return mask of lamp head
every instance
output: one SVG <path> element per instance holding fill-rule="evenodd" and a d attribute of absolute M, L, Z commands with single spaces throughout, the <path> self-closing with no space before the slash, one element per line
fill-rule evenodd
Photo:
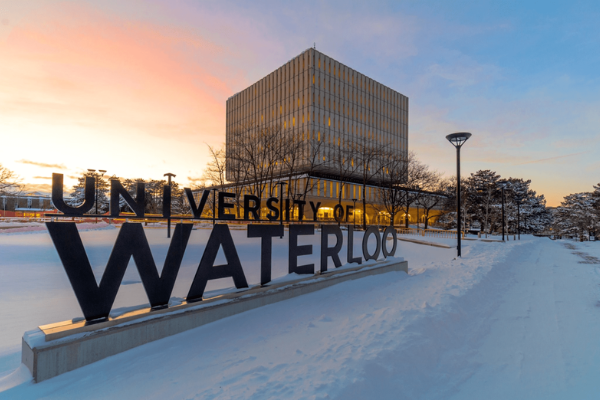
<path fill-rule="evenodd" d="M 472 136 L 472 134 L 468 132 L 456 132 L 458 133 L 453 133 L 446 136 L 446 139 L 456 147 L 459 148 Z"/>

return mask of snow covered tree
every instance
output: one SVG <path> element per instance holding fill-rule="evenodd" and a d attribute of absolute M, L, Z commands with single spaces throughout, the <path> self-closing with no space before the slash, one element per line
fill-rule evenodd
<path fill-rule="evenodd" d="M 554 213 L 554 228 L 558 235 L 576 236 L 583 242 L 584 235 L 596 230 L 598 223 L 598 215 L 595 208 L 595 199 L 593 194 L 589 192 L 583 192 L 568 195 L 564 197 L 560 207 L 557 207 Z"/>
<path fill-rule="evenodd" d="M 488 170 L 480 170 L 461 182 L 462 191 L 461 195 L 462 205 L 462 211 L 465 227 L 476 221 L 480 223 L 482 232 L 500 232 L 502 228 L 502 190 L 497 186 L 501 176 L 492 171 Z M 518 178 L 508 178 L 504 193 L 506 231 L 513 232 L 530 233 L 544 230 L 552 223 L 552 216 L 546 207 L 546 202 L 543 195 L 537 195 L 535 191 L 530 189 L 531 180 L 526 180 Z M 450 180 L 452 188 L 448 191 L 451 209 L 456 210 L 455 197 L 455 178 Z M 449 213 L 444 220 L 452 227 L 456 225 L 454 213 Z"/>
<path fill-rule="evenodd" d="M 490 170 L 479 170 L 466 179 L 465 186 L 467 188 L 468 196 L 464 196 L 468 201 L 469 207 L 468 212 L 471 216 L 471 219 L 478 221 L 481 225 L 482 232 L 491 232 L 491 227 L 495 225 L 498 215 L 495 205 L 500 203 L 501 199 L 499 191 L 497 186 L 501 176 Z"/>
<path fill-rule="evenodd" d="M 546 208 L 546 202 L 543 195 L 537 195 L 536 192 L 530 189 L 531 180 L 526 180 L 513 178 L 509 178 L 506 192 L 505 211 L 506 219 L 509 230 L 513 232 L 530 233 L 544 230 L 551 224 L 552 216 Z M 520 219 L 520 224 L 517 228 L 517 226 Z"/>

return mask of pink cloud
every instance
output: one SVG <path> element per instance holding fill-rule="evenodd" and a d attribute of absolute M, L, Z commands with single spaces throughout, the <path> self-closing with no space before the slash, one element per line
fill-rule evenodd
<path fill-rule="evenodd" d="M 216 69 L 221 76 L 228 66 L 194 61 L 188 54 L 196 55 L 197 59 L 222 59 L 226 57 L 227 50 L 202 38 L 175 28 L 166 29 L 141 22 L 133 23 L 74 4 L 61 4 L 58 11 L 53 8 L 42 10 L 14 28 L 4 42 L 0 43 L 0 54 L 3 60 L 0 72 L 4 93 L 0 98 L 4 113 L 14 118 L 25 118 L 34 123 L 73 123 L 106 127 L 117 126 L 138 129 L 148 135 L 172 135 L 176 139 L 187 139 L 198 136 L 200 132 L 209 137 L 220 137 L 224 135 L 225 100 L 235 89 L 212 69 Z"/>

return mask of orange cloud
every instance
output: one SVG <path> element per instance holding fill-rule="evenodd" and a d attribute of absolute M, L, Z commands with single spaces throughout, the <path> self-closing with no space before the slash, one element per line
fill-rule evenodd
<path fill-rule="evenodd" d="M 180 135 L 187 128 L 218 128 L 218 119 L 224 115 L 223 100 L 233 92 L 229 86 L 197 63 L 191 64 L 182 50 L 206 53 L 207 58 L 217 56 L 222 50 L 196 37 L 173 30 L 166 32 L 146 24 L 128 24 L 90 11 L 81 6 L 65 5 L 55 20 L 46 14 L 15 28 L 0 49 L 3 55 L 3 87 L 7 88 L 12 112 L 37 113 L 47 118 L 73 119 L 90 123 L 105 124 L 108 117 L 114 122 L 133 124 L 151 128 L 151 133 L 163 133 L 164 128 L 178 125 Z"/>
<path fill-rule="evenodd" d="M 151 165 L 162 171 L 164 164 L 181 172 L 200 173 L 206 161 L 196 162 L 205 152 L 203 143 L 220 144 L 225 140 L 225 100 L 236 91 L 226 77 L 240 75 L 236 68 L 217 60 L 231 59 L 226 49 L 187 31 L 143 22 L 132 22 L 79 4 L 57 3 L 29 15 L 21 20 L 0 43 L 0 87 L 0 125 L 12 150 L 23 148 L 23 139 L 32 144 L 21 154 L 0 153 L 4 157 L 14 157 L 13 164 L 19 159 L 46 159 L 45 154 L 56 154 L 59 162 L 78 168 L 106 166 L 123 176 L 156 175 Z M 104 156 L 92 154 L 95 148 L 102 150 Z M 129 154 L 129 160 L 122 160 L 122 154 Z"/>
<path fill-rule="evenodd" d="M 67 167 L 62 164 L 52 164 L 22 159 L 17 161 L 19 163 L 33 165 L 40 167 L 46 168 L 65 169 Z"/>

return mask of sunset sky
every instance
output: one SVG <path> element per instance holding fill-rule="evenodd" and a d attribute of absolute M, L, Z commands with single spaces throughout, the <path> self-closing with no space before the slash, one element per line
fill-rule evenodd
<path fill-rule="evenodd" d="M 19 174 L 32 189 L 48 190 L 52 171 L 74 177 L 89 168 L 108 170 L 108 174 L 129 178 L 162 179 L 164 172 L 176 173 L 178 182 L 190 186 L 201 174 L 207 162 L 206 144 L 218 146 L 225 141 L 225 100 L 315 44 L 318 50 L 409 97 L 409 146 L 421 160 L 449 176 L 455 174 L 455 152 L 444 136 L 457 130 L 474 133 L 462 152 L 463 175 L 482 169 L 492 169 L 504 177 L 531 178 L 533 190 L 544 194 L 552 207 L 569 193 L 587 191 L 600 182 L 600 100 L 600 2 L 554 1 L 298 1 L 294 2 L 272 1 L 18 1 L 2 0 L 0 10 L 0 163 Z"/>

